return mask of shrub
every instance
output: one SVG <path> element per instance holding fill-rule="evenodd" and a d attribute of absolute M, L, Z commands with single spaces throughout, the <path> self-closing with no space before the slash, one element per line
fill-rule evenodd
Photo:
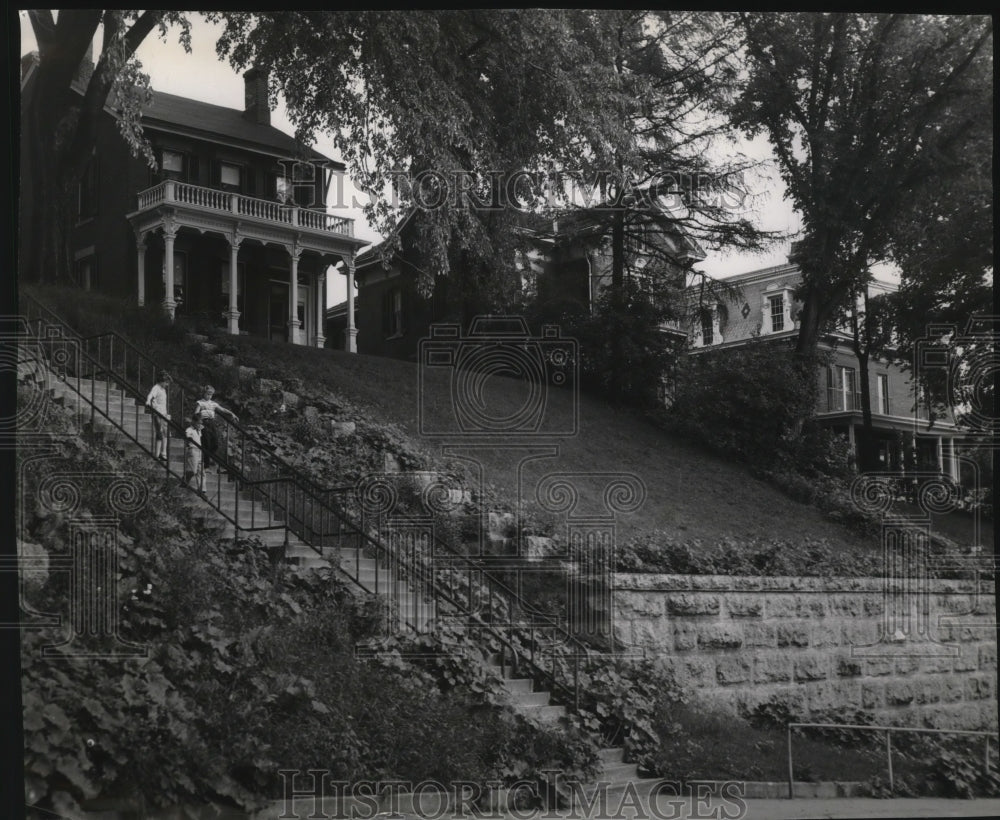
<path fill-rule="evenodd" d="M 829 577 L 878 575 L 882 570 L 880 553 L 871 550 L 846 552 L 834 547 L 824 539 L 803 538 L 795 541 L 776 539 L 744 538 L 725 538 L 713 544 L 706 544 L 697 539 L 681 540 L 659 529 L 630 538 L 616 548 L 617 571 L 650 573 L 788 576 L 796 575 Z"/>
<path fill-rule="evenodd" d="M 535 323 L 559 323 L 564 337 L 575 338 L 579 344 L 581 386 L 585 389 L 612 401 L 650 407 L 657 405 L 663 374 L 671 368 L 680 352 L 660 327 L 673 316 L 665 307 L 669 302 L 655 297 L 641 289 L 633 279 L 625 279 L 622 304 L 617 305 L 607 289 L 597 298 L 594 313 L 587 313 L 578 307 L 568 308 L 564 300 L 552 301 L 536 314 Z"/>
<path fill-rule="evenodd" d="M 796 430 L 799 421 L 812 415 L 815 407 L 817 386 L 814 371 L 803 368 L 795 361 L 793 352 L 788 345 L 755 339 L 737 349 L 709 350 L 685 357 L 678 364 L 671 407 L 662 417 L 667 426 L 716 450 L 761 467 L 773 465 L 783 458 L 794 458 Z"/>
<path fill-rule="evenodd" d="M 39 482 L 52 472 L 91 476 L 137 472 L 147 486 L 148 503 L 141 513 L 120 516 L 119 568 L 122 584 L 119 618 L 123 639 L 147 646 L 149 657 L 54 665 L 40 660 L 40 648 L 55 636 L 31 629 L 23 639 L 26 792 L 33 805 L 69 816 L 81 815 L 81 805 L 98 796 L 130 799 L 138 816 L 149 816 L 155 806 L 220 801 L 255 809 L 280 791 L 279 767 L 331 767 L 345 778 L 423 780 L 518 778 L 550 766 L 590 774 L 597 756 L 591 741 L 578 732 L 526 727 L 498 698 L 499 680 L 489 685 L 475 660 L 440 643 L 439 652 L 423 651 L 433 672 L 409 662 L 400 669 L 355 657 L 355 642 L 370 637 L 380 623 L 368 599 L 356 600 L 336 576 L 272 565 L 254 538 L 234 544 L 220 540 L 179 503 L 183 491 L 142 460 L 122 461 L 113 450 L 61 426 L 63 451 L 44 461 L 20 450 L 24 517 L 18 521 L 18 535 L 52 553 L 67 550 L 69 533 L 66 518 L 37 505 Z M 28 602 L 39 611 L 63 611 L 67 581 L 64 573 L 53 573 Z M 99 481 L 81 481 L 77 521 L 111 513 Z"/>

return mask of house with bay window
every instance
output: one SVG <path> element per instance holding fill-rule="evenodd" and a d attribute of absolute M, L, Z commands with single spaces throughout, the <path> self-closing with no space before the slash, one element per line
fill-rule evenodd
<path fill-rule="evenodd" d="M 329 209 L 326 195 L 346 167 L 303 145 L 270 124 L 266 74 L 254 68 L 244 74 L 245 96 L 242 110 L 154 91 L 152 102 L 142 113 L 142 129 L 155 154 L 157 168 L 153 171 L 142 157 L 133 157 L 118 130 L 112 100 L 99 123 L 96 146 L 79 192 L 71 240 L 77 281 L 82 287 L 136 300 L 137 304 L 160 303 L 170 315 L 198 316 L 234 334 L 248 334 L 299 344 L 323 346 L 327 278 L 345 275 L 352 291 L 355 255 L 368 242 L 355 238 L 352 220 Z M 32 98 L 34 61 L 26 57 L 22 66 L 22 106 Z M 356 331 L 350 326 L 333 344 L 354 351 Z M 21 213 L 30 213 L 33 192 L 30 185 L 22 185 Z M 21 242 L 32 242 L 28 220 L 23 220 Z M 84 85 L 78 80 L 72 93 L 82 93 Z M 22 157 L 30 149 L 22 136 Z"/>
<path fill-rule="evenodd" d="M 726 349 L 746 344 L 752 337 L 793 344 L 798 331 L 801 305 L 794 296 L 802 277 L 797 266 L 789 263 L 728 277 L 725 283 L 736 288 L 738 295 L 700 302 L 694 289 L 690 290 L 693 320 L 689 332 L 692 356 L 711 349 Z M 908 464 L 922 472 L 939 472 L 959 481 L 959 460 L 954 441 L 962 437 L 951 416 L 932 422 L 915 394 L 912 381 L 899 365 L 882 359 L 868 361 L 868 375 L 872 415 L 880 470 L 902 472 Z M 843 325 L 824 335 L 821 343 L 830 355 L 829 362 L 817 374 L 819 391 L 817 418 L 822 424 L 847 437 L 853 448 L 862 426 L 861 386 L 858 362 L 852 348 L 850 329 Z M 876 280 L 869 285 L 869 296 L 894 291 L 893 284 Z"/>

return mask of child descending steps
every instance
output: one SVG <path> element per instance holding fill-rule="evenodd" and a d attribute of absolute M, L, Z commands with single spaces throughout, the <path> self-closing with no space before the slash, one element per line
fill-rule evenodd
<path fill-rule="evenodd" d="M 165 371 L 160 371 L 157 376 L 157 380 L 147 395 L 146 406 L 151 410 L 154 432 L 154 457 L 163 462 L 167 461 L 167 444 L 169 421 L 167 390 L 171 382 L 171 376 Z"/>
<path fill-rule="evenodd" d="M 181 486 L 188 487 L 192 478 L 196 478 L 196 489 L 199 495 L 205 497 L 204 484 L 204 473 L 201 444 L 203 425 L 203 421 L 200 413 L 196 411 L 191 417 L 190 426 L 185 430 L 184 476 L 181 480 Z"/>

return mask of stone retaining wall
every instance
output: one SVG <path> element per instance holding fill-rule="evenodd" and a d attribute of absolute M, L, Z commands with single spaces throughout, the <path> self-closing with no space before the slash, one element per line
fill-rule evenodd
<path fill-rule="evenodd" d="M 886 724 L 997 730 L 997 631 L 993 582 L 937 580 L 890 585 L 880 578 L 831 579 L 617 574 L 613 625 L 620 642 L 645 649 L 646 655 L 673 671 L 680 682 L 703 698 L 737 708 L 751 708 L 774 697 L 780 699 L 801 715 L 837 707 L 870 711 Z M 911 637 L 922 624 L 926 624 L 925 636 Z"/>

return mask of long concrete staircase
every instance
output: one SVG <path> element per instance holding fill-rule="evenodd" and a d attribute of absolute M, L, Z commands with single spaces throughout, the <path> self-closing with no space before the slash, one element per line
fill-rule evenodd
<path fill-rule="evenodd" d="M 394 565 L 393 556 L 373 549 L 371 539 L 357 526 L 342 527 L 337 537 L 312 543 L 296 534 L 290 503 L 230 477 L 218 466 L 206 475 L 204 495 L 189 489 L 183 503 L 221 538 L 257 537 L 266 548 L 280 552 L 285 560 L 304 567 L 329 568 L 339 573 L 365 592 L 380 596 L 401 626 L 418 632 L 427 626 L 420 617 L 430 611 L 427 586 L 413 585 L 410 574 Z M 116 446 L 122 455 L 141 456 L 164 470 L 164 475 L 180 483 L 184 462 L 184 440 L 175 433 L 169 439 L 167 460 L 158 462 L 153 458 L 153 418 L 138 398 L 112 380 L 77 376 L 61 377 L 46 366 L 41 368 L 33 361 L 31 368 L 18 366 L 20 382 L 45 391 L 51 400 L 71 413 L 80 428 L 89 428 Z M 556 724 L 567 717 L 567 707 L 552 702 L 551 692 L 537 687 L 533 678 L 523 676 L 525 662 L 516 667 L 497 654 L 486 656 L 485 667 L 503 681 L 513 707 L 530 719 L 545 724 Z M 601 749 L 602 770 L 597 781 L 611 789 L 639 782 L 636 765 L 624 762 L 622 747 Z M 432 607 L 438 618 L 448 615 L 447 604 Z"/>

